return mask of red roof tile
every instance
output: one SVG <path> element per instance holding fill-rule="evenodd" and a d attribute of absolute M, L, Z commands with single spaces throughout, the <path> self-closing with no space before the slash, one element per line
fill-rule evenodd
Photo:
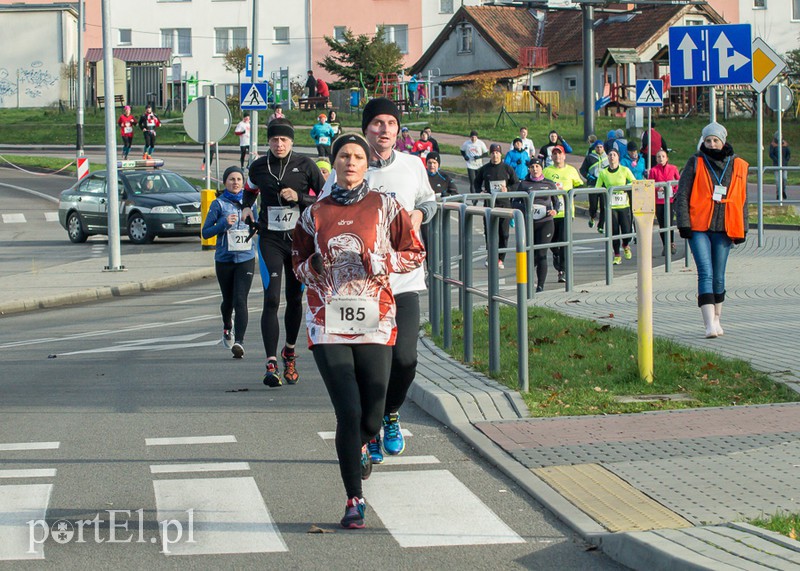
<path fill-rule="evenodd" d="M 172 48 L 113 48 L 113 56 L 116 58 L 126 62 L 169 62 L 171 59 Z M 87 62 L 97 62 L 103 59 L 103 48 L 91 48 L 87 50 L 86 59 Z"/>

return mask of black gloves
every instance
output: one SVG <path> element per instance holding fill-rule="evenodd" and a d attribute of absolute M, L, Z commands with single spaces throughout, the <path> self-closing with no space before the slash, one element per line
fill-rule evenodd
<path fill-rule="evenodd" d="M 692 229 L 689 227 L 683 227 L 678 229 L 680 237 L 686 239 L 690 239 L 692 236 Z"/>
<path fill-rule="evenodd" d="M 746 241 L 746 237 L 742 238 L 740 238 L 734 239 L 732 240 L 733 244 L 734 244 L 738 245 L 743 243 Z"/>

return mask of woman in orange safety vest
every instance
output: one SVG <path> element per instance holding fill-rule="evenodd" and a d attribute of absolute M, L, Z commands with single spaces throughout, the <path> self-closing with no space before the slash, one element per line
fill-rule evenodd
<path fill-rule="evenodd" d="M 702 130 L 702 144 L 697 153 L 690 157 L 680 176 L 674 207 L 680 236 L 688 240 L 697 268 L 698 282 L 698 304 L 701 310 L 705 326 L 705 338 L 714 338 L 723 334 L 720 319 L 725 293 L 725 268 L 732 244 L 744 243 L 748 227 L 747 216 L 747 181 L 748 163 L 736 155 L 728 141 L 725 127 L 713 121 Z"/>

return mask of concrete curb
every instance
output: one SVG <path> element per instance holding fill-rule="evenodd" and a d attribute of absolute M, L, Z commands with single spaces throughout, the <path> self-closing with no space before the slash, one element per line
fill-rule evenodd
<path fill-rule="evenodd" d="M 114 286 L 109 286 L 98 288 L 89 288 L 77 291 L 46 297 L 23 299 L 0 303 L 0 316 L 8 315 L 42 309 L 48 309 L 84 303 L 88 303 L 112 298 L 138 294 L 144 292 L 174 287 L 206 279 L 215 278 L 215 269 L 213 267 L 199 269 L 172 276 L 156 278 L 139 282 L 129 282 Z"/>

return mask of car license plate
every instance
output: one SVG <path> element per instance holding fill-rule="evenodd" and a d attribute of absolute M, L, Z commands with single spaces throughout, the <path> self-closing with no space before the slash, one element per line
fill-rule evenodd
<path fill-rule="evenodd" d="M 188 217 L 187 218 L 187 224 L 192 225 L 199 225 L 201 222 L 201 216 L 190 216 Z"/>

